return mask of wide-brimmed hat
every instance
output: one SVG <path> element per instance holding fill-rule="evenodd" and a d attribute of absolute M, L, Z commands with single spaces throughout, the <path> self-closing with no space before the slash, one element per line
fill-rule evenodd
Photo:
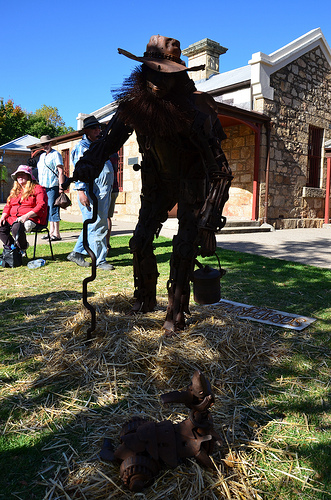
<path fill-rule="evenodd" d="M 16 180 L 17 176 L 17 175 L 19 172 L 23 172 L 29 175 L 33 181 L 37 181 L 37 180 L 32 173 L 32 169 L 30 166 L 24 165 L 20 165 L 17 169 L 11 176 L 13 180 Z"/>
<path fill-rule="evenodd" d="M 44 135 L 42 136 L 41 136 L 40 140 L 40 144 L 46 144 L 44 143 L 54 142 L 54 140 L 48 135 Z"/>
<path fill-rule="evenodd" d="M 101 125 L 94 115 L 91 115 L 87 117 L 83 120 L 83 129 L 89 128 L 97 126 L 100 126 L 101 128 Z"/>
<path fill-rule="evenodd" d="M 190 68 L 186 67 L 185 62 L 180 59 L 181 54 L 180 43 L 178 40 L 160 35 L 153 35 L 150 39 L 143 57 L 138 57 L 123 49 L 118 48 L 118 52 L 131 59 L 145 64 L 152 69 L 160 72 L 171 73 L 186 71 L 195 71 L 205 69 L 205 64 L 199 66 L 191 67 Z"/>

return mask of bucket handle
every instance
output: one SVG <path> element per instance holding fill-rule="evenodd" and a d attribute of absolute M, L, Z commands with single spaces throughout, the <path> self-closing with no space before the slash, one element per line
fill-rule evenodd
<path fill-rule="evenodd" d="M 215 255 L 217 259 L 220 273 L 221 276 L 220 277 L 224 276 L 224 275 L 226 272 L 226 270 L 222 269 L 221 266 L 219 258 L 216 252 L 216 250 L 213 255 Z M 196 259 L 195 260 L 195 264 L 201 269 L 203 269 L 204 266 Z"/>

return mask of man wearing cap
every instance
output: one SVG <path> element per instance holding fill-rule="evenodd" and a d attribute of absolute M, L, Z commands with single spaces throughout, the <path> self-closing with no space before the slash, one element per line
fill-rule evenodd
<path fill-rule="evenodd" d="M 111 195 L 114 178 L 114 171 L 111 161 L 107 160 L 104 164 L 103 168 L 93 184 L 93 191 L 97 198 L 98 204 L 97 221 L 88 225 L 88 241 L 89 245 L 96 257 L 96 264 L 98 269 L 107 270 L 113 270 L 114 266 L 106 261 L 107 251 L 107 238 L 108 224 L 107 218 L 111 199 Z M 89 148 L 91 144 L 97 141 L 101 133 L 101 126 L 95 116 L 91 115 L 84 119 L 83 126 L 83 130 L 84 134 L 81 140 L 71 152 L 71 157 L 74 167 L 77 162 Z M 75 189 L 78 194 L 78 202 L 82 215 L 84 221 L 92 217 L 93 202 L 89 194 L 89 184 L 82 182 L 75 182 Z M 87 267 L 91 263 L 85 261 L 87 253 L 83 245 L 83 231 L 82 231 L 73 250 L 67 257 L 68 261 L 75 262 L 78 266 Z"/>
<path fill-rule="evenodd" d="M 44 152 L 40 156 L 37 164 L 38 172 L 38 177 L 40 185 L 46 188 L 46 192 L 48 197 L 48 205 L 49 209 L 48 214 L 48 220 L 50 224 L 49 233 L 52 241 L 60 241 L 61 239 L 59 229 L 60 216 L 59 207 L 54 205 L 55 200 L 58 198 L 60 192 L 63 192 L 62 185 L 64 181 L 63 166 L 63 160 L 61 154 L 52 148 L 53 141 L 49 135 L 45 135 L 40 138 L 40 144 Z M 47 239 L 48 235 L 42 238 Z"/>

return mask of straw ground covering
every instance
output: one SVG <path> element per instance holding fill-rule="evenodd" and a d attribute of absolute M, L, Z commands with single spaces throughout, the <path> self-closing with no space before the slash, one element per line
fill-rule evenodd
<path fill-rule="evenodd" d="M 110 260 L 117 268 L 111 272 L 98 272 L 96 280 L 89 285 L 89 300 L 97 308 L 97 326 L 91 346 L 84 342 L 91 317 L 81 304 L 81 281 L 90 272 L 66 261 L 65 257 L 72 249 L 72 244 L 60 242 L 54 245 L 57 260 L 37 270 L 22 268 L 0 270 L 3 327 L 0 339 L 1 372 L 0 435 L 0 498 L 39 499 L 120 499 L 124 498 L 169 499 L 245 499 L 283 498 L 322 499 L 331 497 L 330 478 L 330 332 L 331 272 L 326 270 L 234 252 L 219 251 L 221 262 L 228 272 L 222 281 L 222 297 L 253 305 L 262 305 L 318 318 L 314 325 L 298 333 L 240 320 L 213 306 L 198 306 L 191 300 L 191 314 L 186 331 L 171 338 L 164 338 L 162 328 L 166 304 L 166 290 L 171 242 L 160 237 L 155 246 L 159 264 L 158 305 L 155 312 L 144 315 L 129 316 L 133 287 L 131 259 L 128 249 L 128 237 L 113 237 Z M 216 401 L 211 410 L 215 428 L 223 437 L 224 445 L 213 453 L 215 470 L 204 470 L 193 458 L 171 470 L 165 468 L 143 494 L 131 494 L 120 481 L 118 464 L 103 463 L 98 456 L 104 435 L 109 437 L 117 447 L 122 424 L 135 415 L 157 421 L 168 419 L 176 422 L 187 417 L 185 406 L 161 406 L 160 393 L 187 388 L 195 368 L 200 368 L 211 382 Z M 39 246 L 40 255 L 47 255 L 48 245 Z"/>

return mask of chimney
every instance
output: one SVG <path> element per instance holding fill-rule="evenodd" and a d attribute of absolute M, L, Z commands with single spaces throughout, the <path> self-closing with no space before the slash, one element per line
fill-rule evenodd
<path fill-rule="evenodd" d="M 205 69 L 200 71 L 188 72 L 188 74 L 193 81 L 202 81 L 206 80 L 211 76 L 215 74 L 219 74 L 219 56 L 225 53 L 228 49 L 221 46 L 218 42 L 206 38 L 191 45 L 182 51 L 182 54 L 188 57 L 188 67 L 199 66 L 197 65 L 205 64 Z"/>
<path fill-rule="evenodd" d="M 77 131 L 81 131 L 83 128 L 83 122 L 86 117 L 90 115 L 83 113 L 79 113 L 76 119 L 77 121 Z"/>

